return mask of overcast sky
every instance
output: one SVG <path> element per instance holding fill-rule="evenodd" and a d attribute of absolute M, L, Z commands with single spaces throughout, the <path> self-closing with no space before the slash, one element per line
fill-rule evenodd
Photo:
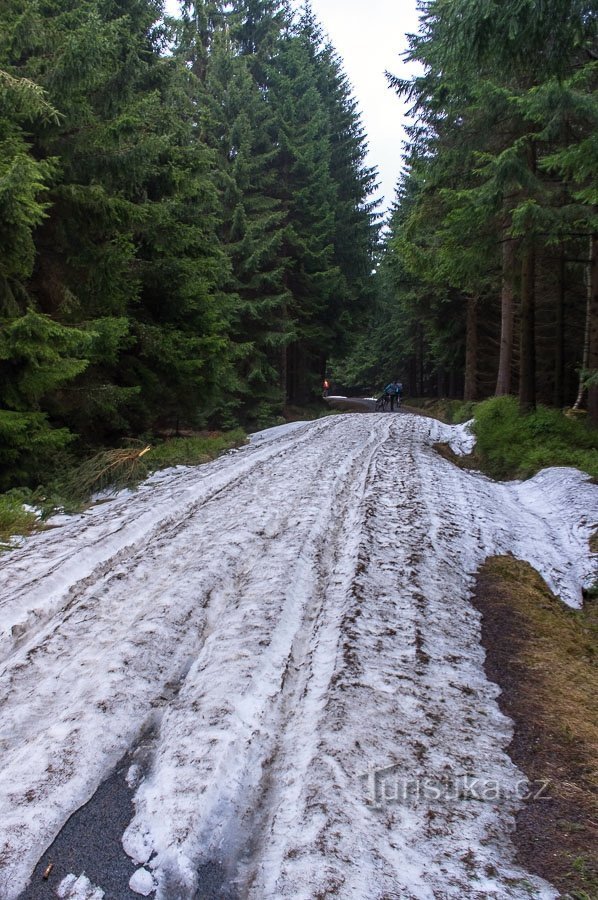
<path fill-rule="evenodd" d="M 351 82 L 362 113 L 364 126 L 367 133 L 370 153 L 368 163 L 379 169 L 380 193 L 385 197 L 381 209 L 385 209 L 393 202 L 395 185 L 401 169 L 402 141 L 406 138 L 403 129 L 405 105 L 388 86 L 384 73 L 385 69 L 405 78 L 409 73 L 400 55 L 407 47 L 406 33 L 418 31 L 418 18 L 415 0 L 312 0 L 312 9 L 328 33 L 332 43 L 344 61 L 344 68 Z"/>
<path fill-rule="evenodd" d="M 379 172 L 380 193 L 385 197 L 381 209 L 387 208 L 394 200 L 394 190 L 401 168 L 402 142 L 405 137 L 403 129 L 405 108 L 402 102 L 388 86 L 384 74 L 386 69 L 405 78 L 407 73 L 400 54 L 406 49 L 406 33 L 417 31 L 418 19 L 415 0 L 311 0 L 313 11 L 330 37 L 331 42 L 343 59 L 345 70 L 351 82 L 362 113 L 364 128 L 368 135 L 369 149 L 368 164 L 376 166 Z M 167 9 L 174 14 L 178 7 L 178 0 L 166 0 Z M 297 7 L 302 6 L 302 0 L 292 0 Z"/>

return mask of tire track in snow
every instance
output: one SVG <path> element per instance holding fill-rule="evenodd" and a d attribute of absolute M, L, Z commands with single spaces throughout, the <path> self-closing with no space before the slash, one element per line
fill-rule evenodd
<path fill-rule="evenodd" d="M 430 535 L 436 525 L 420 504 L 422 474 L 407 427 L 401 427 L 401 460 L 397 461 L 397 441 L 381 446 L 366 499 L 365 527 L 357 553 L 358 573 L 354 582 L 342 586 L 338 602 L 343 611 L 335 649 L 333 670 L 324 710 L 314 704 L 318 718 L 308 753 L 305 747 L 305 697 L 299 714 L 284 726 L 284 747 L 276 779 L 279 786 L 257 860 L 242 881 L 248 896 L 256 898 L 369 897 L 438 898 L 530 896 L 519 887 L 510 888 L 507 881 L 521 882 L 525 874 L 512 868 L 491 878 L 487 872 L 496 865 L 496 847 L 487 854 L 488 861 L 470 856 L 470 849 L 492 835 L 508 846 L 507 827 L 493 810 L 459 810 L 459 804 L 424 804 L 420 809 L 391 802 L 376 810 L 366 803 L 361 775 L 371 768 L 393 767 L 387 775 L 389 785 L 414 783 L 417 776 L 472 773 L 482 757 L 485 777 L 499 774 L 507 785 L 513 781 L 513 768 L 499 747 L 508 742 L 508 727 L 493 703 L 497 690 L 486 682 L 481 670 L 482 654 L 474 638 L 453 623 L 455 597 L 450 597 L 450 613 L 446 608 L 446 574 L 437 580 L 421 574 L 427 558 L 434 567 Z M 471 747 L 471 733 L 476 727 L 499 737 L 498 762 L 483 746 Z M 446 658 L 435 659 L 439 648 L 448 644 Z M 465 861 L 453 859 L 458 847 Z"/>
<path fill-rule="evenodd" d="M 339 416 L 304 428 L 265 447 L 250 448 L 207 467 L 165 477 L 91 515 L 89 526 L 74 525 L 38 538 L 10 562 L 3 577 L 19 597 L 3 605 L 13 622 L 39 606 L 40 612 L 0 676 L 1 718 L 0 821 L 0 896 L 12 899 L 70 812 L 90 797 L 98 783 L 149 723 L 159 732 L 152 769 L 137 793 L 137 813 L 124 839 L 129 853 L 155 870 L 163 897 L 192 897 L 199 863 L 224 853 L 241 895 L 263 900 L 333 895 L 343 898 L 529 898 L 523 873 L 512 865 L 508 833 L 516 803 L 510 795 L 496 803 L 370 802 L 367 771 L 392 766 L 392 777 L 483 775 L 511 788 L 518 774 L 504 753 L 511 729 L 495 705 L 496 688 L 484 680 L 477 614 L 467 601 L 471 575 L 487 554 L 515 549 L 573 597 L 582 567 L 572 561 L 598 511 L 595 500 L 569 472 L 560 495 L 549 476 L 542 493 L 555 499 L 555 523 L 523 486 L 497 485 L 439 459 L 429 445 L 451 430 L 419 417 Z M 587 496 L 585 526 L 573 506 Z M 566 517 L 568 534 L 559 536 L 556 522 Z M 84 557 L 77 572 L 78 540 Z M 555 895 L 538 885 L 540 896 Z"/>
<path fill-rule="evenodd" d="M 0 888 L 19 883 L 14 871 L 25 871 L 54 836 L 72 809 L 89 798 L 102 778 L 153 717 L 165 684 L 177 681 L 212 637 L 226 606 L 238 604 L 251 569 L 246 560 L 267 559 L 269 549 L 286 532 L 294 531 L 298 540 L 318 516 L 318 505 L 329 495 L 329 472 L 344 463 L 347 447 L 330 448 L 326 433 L 329 423 L 320 424 L 260 450 L 225 473 L 228 482 L 218 492 L 171 518 L 170 527 L 162 533 L 155 526 L 146 539 L 112 559 L 115 570 L 73 585 L 77 604 L 67 602 L 65 615 L 56 614 L 50 624 L 10 658 L 0 679 L 0 695 L 3 700 L 0 739 L 3 766 L 0 776 L 0 813 L 6 827 L 2 853 L 10 860 L 0 875 Z M 296 548 L 282 544 L 280 580 L 291 572 Z M 255 574 L 257 601 L 263 600 L 264 571 Z M 296 472 L 304 466 L 296 497 L 288 486 Z M 167 481 L 156 501 L 165 506 L 169 490 Z M 52 535 L 55 554 L 62 555 L 59 536 Z M 35 823 L 33 812 L 44 807 L 41 823 Z M 19 854 L 13 843 L 19 834 Z M 276 484 L 283 483 L 282 497 Z"/>
<path fill-rule="evenodd" d="M 302 499 L 304 507 L 312 507 L 308 532 L 294 542 L 294 551 L 300 550 L 296 563 L 277 565 L 276 556 L 286 549 L 278 544 L 269 548 L 269 564 L 276 574 L 265 599 L 260 572 L 254 584 L 246 584 L 242 607 L 237 606 L 219 620 L 216 649 L 205 647 L 179 696 L 180 706 L 166 715 L 152 773 L 137 795 L 138 814 L 124 838 L 125 847 L 138 862 L 146 862 L 151 852 L 158 852 L 151 864 L 161 870 L 160 897 L 193 896 L 197 881 L 197 860 L 204 864 L 222 856 L 229 871 L 257 828 L 260 804 L 268 804 L 262 793 L 279 750 L 280 731 L 285 728 L 289 709 L 303 701 L 312 657 L 316 653 L 327 601 L 324 586 L 330 579 L 321 562 L 332 554 L 343 557 L 338 538 L 349 539 L 351 524 L 345 517 L 350 500 L 355 501 L 355 482 L 365 482 L 369 462 L 377 449 L 378 435 L 357 428 L 351 452 L 345 443 L 342 461 L 325 460 L 330 485 L 326 493 Z M 180 783 L 163 792 L 164 774 L 173 768 L 175 758 Z M 228 661 L 242 646 L 243 665 L 230 672 Z M 161 840 L 165 819 L 172 839 L 167 847 Z M 254 603 L 258 597 L 262 607 L 256 622 Z M 327 686 L 325 678 L 318 687 L 323 698 Z M 252 613 L 252 629 L 247 624 L 247 609 Z M 223 709 L 223 694 L 229 701 Z M 360 504 L 353 504 L 358 516 Z"/>
<path fill-rule="evenodd" d="M 335 666 L 326 706 L 316 727 L 317 754 L 305 747 L 307 692 L 301 697 L 301 712 L 283 728 L 285 752 L 279 752 L 275 787 L 267 801 L 273 803 L 254 861 L 246 864 L 240 876 L 241 894 L 256 898 L 371 897 L 463 898 L 554 896 L 554 891 L 513 866 L 508 835 L 516 807 L 519 774 L 503 751 L 510 738 L 510 726 L 493 703 L 498 691 L 484 677 L 477 615 L 466 601 L 470 574 L 507 532 L 500 516 L 492 517 L 504 488 L 462 472 L 442 460 L 440 473 L 420 444 L 426 433 L 419 422 L 395 422 L 399 440 L 380 448 L 366 506 L 366 526 L 358 556 L 360 570 L 352 588 L 353 606 L 346 610 L 347 597 L 335 599 L 345 610 L 336 643 Z M 386 771 L 391 790 L 417 791 L 417 780 L 432 779 L 432 789 L 454 790 L 460 779 L 478 776 L 504 793 L 496 804 L 456 799 L 436 804 L 408 796 L 402 804 L 393 797 L 378 810 L 366 809 L 359 776 L 369 768 Z M 508 491 L 505 500 L 515 523 L 518 512 Z M 519 527 L 539 529 L 537 515 Z M 425 490 L 432 470 L 438 483 Z M 481 481 L 487 490 L 478 498 Z"/>
<path fill-rule="evenodd" d="M 116 566 L 126 566 L 129 559 L 135 559 L 155 538 L 183 527 L 188 519 L 224 491 L 234 490 L 253 471 L 266 473 L 270 460 L 313 441 L 315 428 L 306 427 L 265 445 L 249 446 L 224 456 L 207 467 L 194 467 L 157 473 L 134 492 L 124 491 L 109 503 L 96 506 L 59 528 L 40 533 L 29 539 L 23 548 L 12 552 L 0 572 L 0 611 L 2 618 L 0 637 L 0 659 L 5 659 L 28 643 L 35 645 L 55 614 L 59 622 L 63 620 L 65 610 L 77 604 L 79 596 L 88 586 L 111 574 Z"/>
<path fill-rule="evenodd" d="M 495 485 L 487 482 L 487 496 L 478 504 L 479 483 L 442 460 L 442 477 L 431 493 L 422 489 L 433 465 L 420 445 L 428 435 L 420 422 L 361 418 L 359 431 L 377 427 L 377 453 L 343 471 L 334 524 L 314 533 L 329 535 L 326 546 L 310 541 L 312 573 L 294 569 L 286 596 L 301 608 L 290 632 L 270 622 L 266 617 L 253 637 L 283 647 L 273 674 L 250 664 L 253 675 L 237 690 L 238 671 L 226 672 L 226 662 L 243 641 L 240 629 L 223 619 L 218 651 L 190 674 L 176 716 L 169 717 L 152 775 L 138 793 L 137 812 L 124 844 L 138 862 L 150 862 L 160 879 L 159 898 L 194 895 L 198 864 L 224 863 L 241 896 L 254 898 L 371 897 L 529 897 L 525 873 L 513 866 L 508 836 L 517 799 L 508 795 L 498 805 L 458 802 L 369 808 L 360 776 L 370 767 L 394 766 L 393 777 L 453 779 L 479 774 L 512 794 L 519 775 L 503 751 L 510 737 L 509 725 L 494 704 L 497 690 L 484 679 L 477 616 L 466 602 L 468 573 L 491 549 L 496 530 L 488 511 L 496 505 Z M 163 773 L 181 770 L 181 733 L 185 739 L 185 771 L 178 790 L 202 801 L 181 802 Z M 536 880 L 536 895 L 551 897 L 555 893 Z M 272 692 L 270 705 L 263 703 L 263 685 Z M 191 703 L 200 715 L 190 727 Z"/>

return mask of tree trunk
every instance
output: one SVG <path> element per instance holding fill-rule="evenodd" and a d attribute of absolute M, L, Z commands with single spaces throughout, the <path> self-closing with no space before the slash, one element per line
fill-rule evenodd
<path fill-rule="evenodd" d="M 514 277 L 515 255 L 515 242 L 505 237 L 502 247 L 502 281 L 501 304 L 501 331 L 499 364 L 495 396 L 502 396 L 510 394 L 511 390 L 512 361 L 513 355 L 514 327 Z"/>
<path fill-rule="evenodd" d="M 477 313 L 478 298 L 470 295 L 467 299 L 466 324 L 466 347 L 465 370 L 464 401 L 472 401 L 476 399 L 477 393 L 478 344 Z"/>
<path fill-rule="evenodd" d="M 283 408 L 288 404 L 288 393 L 289 389 L 288 380 L 288 360 L 289 346 L 286 342 L 281 350 L 280 365 L 280 386 L 283 397 Z M 284 336 L 288 328 L 288 311 L 286 299 L 282 304 L 281 317 L 281 329 Z M 286 283 L 287 279 L 285 274 L 284 279 L 285 288 L 288 287 Z"/>
<path fill-rule="evenodd" d="M 592 301 L 592 271 L 594 247 L 594 237 L 590 236 L 588 263 L 586 270 L 586 284 L 587 294 L 585 323 L 581 365 L 580 369 L 578 393 L 572 408 L 575 410 L 581 409 L 585 394 L 585 381 L 589 367 L 590 347 L 591 299 Z"/>
<path fill-rule="evenodd" d="M 323 384 L 327 377 L 327 356 L 323 353 L 319 355 L 319 376 L 320 382 L 319 387 L 323 388 Z"/>
<path fill-rule="evenodd" d="M 418 394 L 417 375 L 417 362 L 416 355 L 412 354 L 409 359 L 409 384 L 408 391 L 411 396 L 421 396 Z"/>
<path fill-rule="evenodd" d="M 300 341 L 296 341 L 292 346 L 292 354 L 290 358 L 289 379 L 289 403 L 296 405 L 305 405 L 312 399 L 308 385 L 308 375 L 311 358 L 309 352 Z"/>
<path fill-rule="evenodd" d="M 559 280 L 555 314 L 555 347 L 554 370 L 554 386 L 553 403 L 558 408 L 562 408 L 564 404 L 564 380 L 565 336 L 565 316 L 566 276 L 566 262 L 564 246 L 561 242 L 559 262 Z"/>
<path fill-rule="evenodd" d="M 594 377 L 598 377 L 598 234 L 592 235 L 589 268 L 588 285 L 589 329 L 589 342 L 588 369 Z M 598 384 L 594 384 L 589 387 L 588 406 L 589 417 L 592 424 L 598 427 Z"/>
<path fill-rule="evenodd" d="M 281 358 L 281 364 L 280 383 L 283 394 L 283 405 L 286 406 L 288 402 L 288 354 L 289 350 L 288 346 L 282 347 Z"/>
<path fill-rule="evenodd" d="M 536 405 L 535 364 L 535 250 L 532 245 L 525 249 L 522 262 L 521 285 L 520 334 L 520 362 L 519 401 L 520 411 L 525 414 L 534 410 Z"/>
<path fill-rule="evenodd" d="M 598 234 L 592 234 L 590 241 L 590 251 L 587 278 L 588 285 L 587 308 L 587 363 L 585 367 L 585 375 L 589 374 L 595 378 L 598 377 Z M 598 426 L 598 384 L 591 384 L 588 390 L 588 412 L 590 421 L 593 425 Z"/>
<path fill-rule="evenodd" d="M 418 342 L 418 376 L 420 388 L 419 396 L 425 396 L 425 359 L 424 336 L 423 326 L 420 323 L 419 327 Z"/>
<path fill-rule="evenodd" d="M 438 398 L 442 398 L 447 396 L 446 390 L 446 371 L 443 367 L 438 370 L 437 375 L 437 388 L 436 393 Z"/>
<path fill-rule="evenodd" d="M 449 375 L 449 385 L 448 394 L 449 398 L 453 399 L 458 396 L 458 387 L 457 389 L 458 374 L 455 369 L 451 369 Z"/>

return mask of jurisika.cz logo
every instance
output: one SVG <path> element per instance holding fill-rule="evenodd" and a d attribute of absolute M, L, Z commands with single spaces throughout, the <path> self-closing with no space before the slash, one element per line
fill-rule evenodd
<path fill-rule="evenodd" d="M 549 799 L 548 792 L 551 783 L 547 780 L 539 780 L 532 782 L 523 777 L 505 782 L 468 773 L 456 775 L 429 776 L 405 775 L 403 771 L 397 764 L 382 768 L 372 768 L 359 778 L 365 782 L 366 792 L 366 803 L 375 808 L 382 808 L 391 804 L 414 805 L 421 803 L 449 803 L 466 801 L 489 802 L 495 803 L 505 800 L 535 801 Z"/>

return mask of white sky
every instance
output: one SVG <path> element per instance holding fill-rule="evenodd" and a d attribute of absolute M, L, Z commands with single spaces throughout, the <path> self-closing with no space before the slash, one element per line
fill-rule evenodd
<path fill-rule="evenodd" d="M 364 127 L 368 137 L 369 149 L 368 164 L 377 166 L 379 172 L 380 192 L 385 198 L 380 210 L 387 208 L 393 203 L 395 187 L 402 165 L 402 142 L 405 138 L 404 126 L 406 106 L 389 87 L 384 74 L 385 70 L 405 78 L 414 68 L 407 70 L 400 54 L 407 48 L 406 33 L 418 31 L 418 17 L 415 0 L 311 0 L 313 11 L 328 33 L 332 43 L 343 60 L 345 70 L 351 82 L 362 113 Z"/>
<path fill-rule="evenodd" d="M 406 33 L 418 31 L 418 18 L 415 0 L 311 0 L 313 11 L 330 37 L 331 42 L 342 58 L 362 114 L 364 127 L 368 137 L 369 149 L 368 164 L 376 166 L 379 172 L 380 192 L 384 198 L 381 210 L 387 209 L 394 200 L 394 190 L 402 165 L 402 143 L 404 139 L 405 105 L 388 86 L 384 74 L 386 69 L 404 78 L 408 72 L 400 56 L 406 48 Z M 174 14 L 179 6 L 177 0 L 166 0 L 166 8 Z M 295 7 L 302 6 L 302 0 L 294 0 Z"/>

